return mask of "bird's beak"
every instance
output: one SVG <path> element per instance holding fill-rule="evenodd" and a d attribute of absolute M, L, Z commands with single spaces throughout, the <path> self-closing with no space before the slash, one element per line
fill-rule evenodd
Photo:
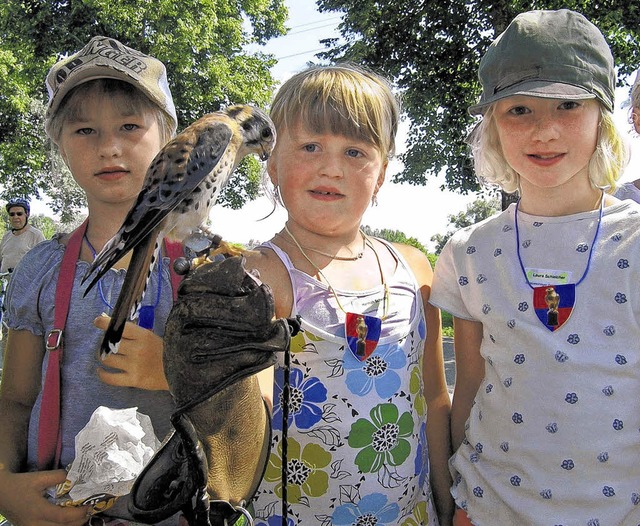
<path fill-rule="evenodd" d="M 265 161 L 269 159 L 270 155 L 270 151 L 262 150 L 262 152 L 259 157 L 261 161 Z"/>

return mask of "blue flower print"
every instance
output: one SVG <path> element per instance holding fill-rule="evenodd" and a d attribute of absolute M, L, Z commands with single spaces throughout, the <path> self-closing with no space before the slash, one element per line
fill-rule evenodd
<path fill-rule="evenodd" d="M 477 251 L 476 250 L 475 246 L 469 246 L 466 251 L 467 254 L 473 254 Z"/>
<path fill-rule="evenodd" d="M 502 254 L 502 250 L 500 248 L 496 248 L 498 249 L 495 249 L 494 253 L 494 257 L 497 257 L 501 255 Z"/>
<path fill-rule="evenodd" d="M 577 245 L 576 250 L 578 252 L 582 253 L 587 252 L 589 248 L 587 244 L 585 243 L 581 243 Z"/>
<path fill-rule="evenodd" d="M 603 394 L 606 396 L 612 396 L 614 393 L 614 389 L 612 385 L 608 385 L 602 389 Z"/>
<path fill-rule="evenodd" d="M 611 497 L 615 496 L 615 492 L 613 487 L 609 486 L 604 486 L 602 491 L 605 496 L 607 497 Z"/>
<path fill-rule="evenodd" d="M 567 459 L 562 461 L 561 467 L 566 470 L 572 470 L 575 466 L 574 461 L 571 459 Z"/>
<path fill-rule="evenodd" d="M 518 304 L 518 309 L 520 312 L 524 312 L 528 310 L 528 303 L 526 302 L 522 302 Z"/>
<path fill-rule="evenodd" d="M 468 284 L 469 282 L 467 277 L 465 276 L 460 276 L 458 280 L 458 282 L 460 286 L 464 286 Z"/>
<path fill-rule="evenodd" d="M 614 298 L 617 303 L 620 304 L 626 303 L 627 301 L 626 295 L 624 293 L 619 292 L 617 292 Z"/>
<path fill-rule="evenodd" d="M 622 236 L 620 232 L 613 234 L 610 239 L 616 242 L 620 241 L 622 238 Z"/>
<path fill-rule="evenodd" d="M 351 502 L 338 506 L 332 515 L 332 524 L 335 526 L 357 526 L 374 525 L 378 526 L 396 524 L 400 511 L 399 507 L 397 503 L 388 503 L 388 498 L 384 494 L 378 493 L 373 493 L 364 497 L 356 504 Z"/>
<path fill-rule="evenodd" d="M 578 401 L 578 397 L 576 393 L 572 392 L 568 393 L 567 393 L 565 397 L 565 401 L 570 404 L 576 404 Z"/>
<path fill-rule="evenodd" d="M 305 377 L 301 370 L 292 367 L 290 374 L 290 393 L 288 426 L 295 420 L 295 426 L 301 429 L 309 429 L 322 419 L 322 409 L 321 404 L 327 400 L 327 388 L 317 377 Z M 283 369 L 277 369 L 276 374 L 276 387 L 273 414 L 273 426 L 277 429 L 282 429 L 282 389 L 284 373 Z"/>
<path fill-rule="evenodd" d="M 608 336 L 612 336 L 615 335 L 615 326 L 611 325 L 607 325 L 603 330 L 604 334 Z"/>
<path fill-rule="evenodd" d="M 626 358 L 624 355 L 618 354 L 615 356 L 615 360 L 618 365 L 625 365 L 627 362 Z"/>
<path fill-rule="evenodd" d="M 419 436 L 419 441 L 416 453 L 415 462 L 415 473 L 420 476 L 418 480 L 419 487 L 423 487 L 425 481 L 429 473 L 428 454 L 426 431 L 426 423 L 422 423 L 420 427 Z"/>
<path fill-rule="evenodd" d="M 344 368 L 347 372 L 346 379 L 346 385 L 352 393 L 358 396 L 366 396 L 374 388 L 380 398 L 385 399 L 391 396 L 400 389 L 401 380 L 396 370 L 403 369 L 406 365 L 407 358 L 401 347 L 395 344 L 379 345 L 373 354 L 363 362 L 357 359 L 348 348 L 345 352 Z"/>
<path fill-rule="evenodd" d="M 570 334 L 567 338 L 567 342 L 573 345 L 577 345 L 580 341 L 580 338 L 578 334 Z"/>
<path fill-rule="evenodd" d="M 620 259 L 617 263 L 618 268 L 621 269 L 625 269 L 629 267 L 629 262 L 628 260 L 623 258 L 624 259 Z"/>
<path fill-rule="evenodd" d="M 418 327 L 418 334 L 421 339 L 425 339 L 427 331 L 426 322 L 424 317 L 421 317 L 420 320 Z"/>

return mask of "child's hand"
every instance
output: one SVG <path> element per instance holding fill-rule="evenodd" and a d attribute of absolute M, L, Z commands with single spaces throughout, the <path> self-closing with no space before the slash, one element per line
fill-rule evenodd
<path fill-rule="evenodd" d="M 104 383 L 115 386 L 134 387 L 150 390 L 169 390 L 163 368 L 163 340 L 151 331 L 140 327 L 133 323 L 127 321 L 117 353 L 109 354 L 103 362 L 105 366 L 119 371 L 110 371 L 98 367 L 98 376 Z M 103 330 L 107 329 L 110 320 L 108 316 L 101 315 L 93 321 L 95 326 Z"/>
<path fill-rule="evenodd" d="M 61 470 L 27 473 L 11 473 L 4 471 L 0 473 L 0 510 L 14 526 L 31 526 L 48 525 L 81 526 L 87 523 L 90 507 L 60 507 L 48 501 L 44 495 L 46 489 L 64 481 L 66 477 L 66 472 Z"/>

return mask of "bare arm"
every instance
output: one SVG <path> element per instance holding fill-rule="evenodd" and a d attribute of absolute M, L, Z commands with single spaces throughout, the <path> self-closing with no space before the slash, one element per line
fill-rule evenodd
<path fill-rule="evenodd" d="M 455 335 L 454 340 L 456 367 L 456 379 L 451 416 L 451 425 L 452 443 L 454 451 L 459 447 L 465 436 L 465 424 L 468 418 L 476 394 L 485 373 L 484 360 L 479 352 L 482 340 L 482 323 L 454 317 L 454 329 Z"/>
<path fill-rule="evenodd" d="M 82 525 L 86 522 L 86 508 L 61 508 L 50 503 L 43 497 L 44 490 L 48 487 L 65 480 L 65 472 L 61 470 L 31 473 L 19 473 L 25 469 L 29 420 L 34 403 L 40 390 L 41 368 L 44 352 L 43 339 L 27 331 L 16 331 L 10 330 L 5 351 L 5 357 L 2 383 L 0 387 L 0 413 L 3 417 L 3 422 L 0 428 L 0 510 L 15 526 L 46 524 Z"/>
<path fill-rule="evenodd" d="M 421 252 L 416 249 L 402 245 L 395 245 L 409 263 L 418 281 L 424 306 L 427 326 L 427 337 L 425 343 L 423 359 L 423 371 L 424 394 L 427 405 L 427 439 L 429 451 L 430 471 L 431 482 L 440 525 L 445 526 L 451 524 L 453 512 L 453 501 L 450 494 L 451 480 L 448 468 L 448 461 L 451 454 L 450 431 L 450 414 L 451 404 L 446 382 L 442 341 L 440 310 L 428 303 L 433 275 L 429 261 Z"/>

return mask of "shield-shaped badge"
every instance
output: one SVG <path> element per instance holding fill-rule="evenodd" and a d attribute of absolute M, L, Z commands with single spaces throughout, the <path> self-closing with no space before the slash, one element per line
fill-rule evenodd
<path fill-rule="evenodd" d="M 362 314 L 347 312 L 345 320 L 346 337 L 348 346 L 356 358 L 362 361 L 366 360 L 374 351 L 378 343 L 380 336 L 382 319 Z"/>
<path fill-rule="evenodd" d="M 534 289 L 533 302 L 535 311 L 542 324 L 552 332 L 558 329 L 567 321 L 571 314 L 575 303 L 575 284 L 564 284 L 562 285 L 551 285 L 536 287 Z"/>

